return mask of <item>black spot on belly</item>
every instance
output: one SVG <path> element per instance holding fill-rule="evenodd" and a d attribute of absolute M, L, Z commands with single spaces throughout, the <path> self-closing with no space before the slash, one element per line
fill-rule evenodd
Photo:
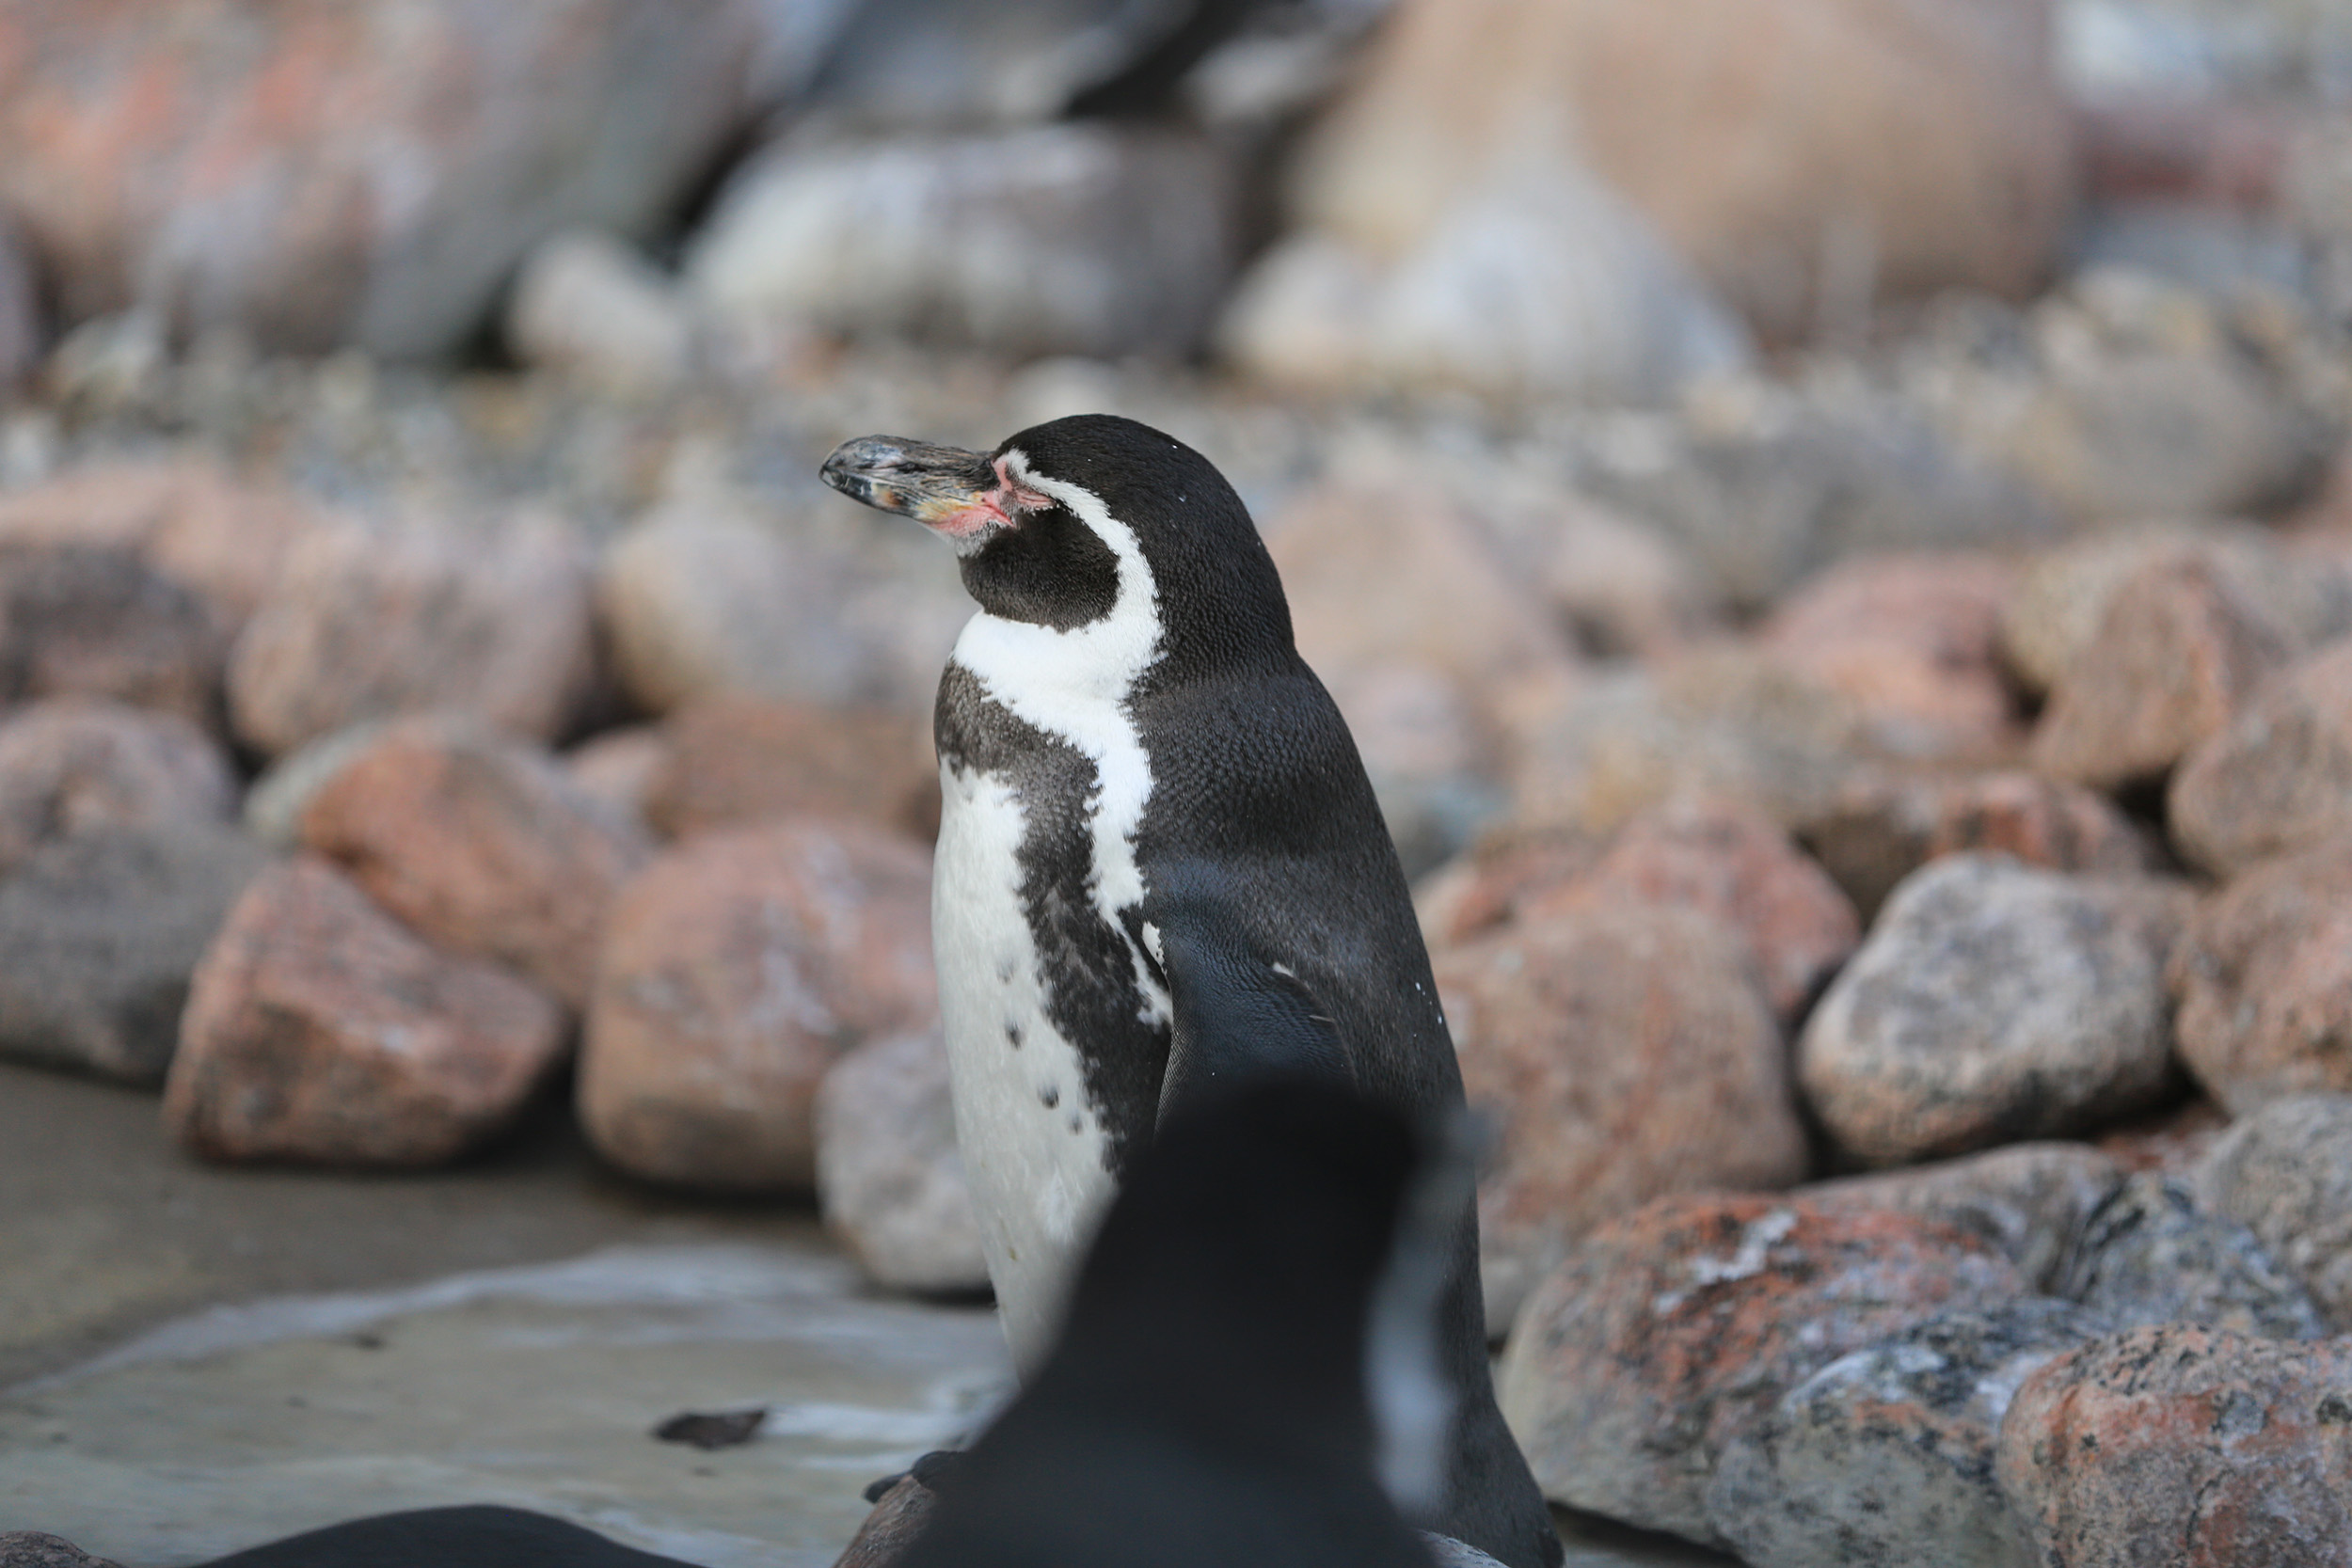
<path fill-rule="evenodd" d="M 1045 1087 L 1041 1094 L 1041 1101 L 1044 1108 L 1052 1110 L 1059 1106 L 1060 1093 L 1058 1085 Z"/>
<path fill-rule="evenodd" d="M 1123 1175 L 1129 1156 L 1150 1141 L 1168 1050 L 1168 1027 L 1148 1021 L 1130 938 L 1097 913 L 1090 890 L 1094 876 L 1091 814 L 1099 802 L 1098 769 L 1084 753 L 1020 719 L 990 698 L 973 673 L 950 661 L 942 679 L 935 712 L 935 733 L 941 759 L 952 771 L 979 770 L 1007 783 L 1025 814 L 1024 838 L 1015 853 L 1020 874 L 1019 895 L 1044 991 L 1042 1011 L 1079 1056 L 1083 1098 L 1105 1129 L 1105 1164 L 1114 1175 Z M 1073 1132 L 1085 1124 L 1073 1111 Z"/>
<path fill-rule="evenodd" d="M 1016 1050 L 1021 1048 L 1024 1038 L 1022 1027 L 1018 1022 L 1009 1022 L 1005 1028 L 1005 1036 L 1009 1045 Z"/>

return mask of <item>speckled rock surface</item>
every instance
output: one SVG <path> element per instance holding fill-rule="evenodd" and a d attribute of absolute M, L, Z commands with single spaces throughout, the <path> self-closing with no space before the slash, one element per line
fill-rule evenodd
<path fill-rule="evenodd" d="M 14 866 L 42 842 L 102 826 L 148 827 L 226 822 L 234 815 L 237 790 L 230 761 L 222 747 L 199 727 L 177 714 L 139 709 L 103 699 L 55 698 L 16 710 L 0 723 L 0 873 Z"/>
<path fill-rule="evenodd" d="M 1820 1210 L 1883 1209 L 1933 1220 L 1979 1237 L 2002 1251 L 2036 1291 L 2055 1294 L 2088 1219 L 2119 1186 L 2123 1177 L 2113 1159 L 2086 1144 L 2040 1142 L 2010 1146 L 1958 1159 L 1814 1183 L 1795 1190 L 1789 1196 Z"/>
<path fill-rule="evenodd" d="M 2352 839 L 2343 839 L 2258 865 L 2201 902 L 2169 962 L 2169 979 L 2177 1000 L 2176 1030 L 2181 1059 L 2215 1100 L 2241 1116 L 2288 1095 L 2352 1090 Z"/>
<path fill-rule="evenodd" d="M 195 974 L 164 1101 L 166 1127 L 190 1148 L 215 1158 L 403 1166 L 437 1164 L 476 1146 L 509 1124 L 561 1057 L 565 1037 L 561 1008 L 532 987 L 485 963 L 455 958 L 427 945 L 370 902 L 360 889 L 322 859 L 303 857 L 275 864 L 246 889 Z"/>
<path fill-rule="evenodd" d="M 1996 1433 L 2016 1388 L 2035 1369 L 2106 1329 L 2097 1315 L 2067 1303 L 2031 1296 L 1990 1310 L 1942 1313 L 1828 1365 L 1788 1392 L 1751 1433 L 1728 1445 L 1707 1492 L 1709 1520 L 1752 1568 L 2035 1568 L 2026 1531 L 1999 1492 L 1994 1470 Z"/>
<path fill-rule="evenodd" d="M 673 837 L 796 815 L 843 816 L 929 837 L 939 815 L 937 771 L 927 716 L 873 708 L 847 709 L 740 694 L 703 698 L 672 713 L 660 728 L 664 751 L 645 786 L 644 812 L 655 829 Z"/>
<path fill-rule="evenodd" d="M 2352 1095 L 2312 1095 L 2277 1101 L 2239 1121 L 2211 1148 L 2193 1177 L 2193 1187 L 2203 1205 L 2247 1225 L 2277 1261 L 2299 1278 L 2338 1333 L 2352 1333 Z"/>
<path fill-rule="evenodd" d="M 2352 1555 L 2352 1340 L 2296 1344 L 2177 1324 L 2139 1328 L 2084 1346 L 2043 1366 L 2021 1386 L 2001 1427 L 1996 1462 L 2000 1485 L 2028 1527 L 2040 1560 L 2082 1568 L 2244 1568 L 2252 1564 L 2333 1565 Z"/>
<path fill-rule="evenodd" d="M 585 1004 L 591 985 L 604 911 L 618 889 L 650 856 L 646 842 L 584 796 L 548 754 L 485 729 L 430 718 L 389 725 L 336 768 L 301 810 L 297 829 L 302 846 L 338 863 L 382 906 L 421 935 L 449 950 L 507 964 L 574 1008 Z"/>
<path fill-rule="evenodd" d="M 1848 782 L 1823 814 L 1798 824 L 1799 838 L 1854 903 L 1865 921 L 1872 919 L 1899 882 L 1929 861 L 1970 849 L 2004 852 L 2025 863 L 2055 870 L 2121 876 L 2153 870 L 2157 857 L 2149 838 L 2106 797 L 2085 787 L 2017 770 L 1932 777 L 1871 769 Z"/>
<path fill-rule="evenodd" d="M 119 1564 L 85 1552 L 63 1538 L 36 1531 L 0 1531 L 0 1568 L 119 1568 Z"/>
<path fill-rule="evenodd" d="M 1804 1175 L 1806 1147 L 1785 1069 L 1785 1048 L 1751 972 L 1743 944 L 1724 927 L 1695 911 L 1622 900 L 1532 916 L 1475 943 L 1439 954 L 1435 971 L 1470 1101 L 1500 1117 L 1501 1139 L 1480 1182 L 1482 1263 L 1490 1332 L 1506 1330 L 1520 1304 L 1586 1230 L 1663 1194 L 1701 1189 L 1783 1187 Z"/>
<path fill-rule="evenodd" d="M 2263 680 L 2285 663 L 2292 648 L 2273 621 L 2243 597 L 2220 572 L 2203 561 L 2154 561 L 2135 573 L 2114 593 L 2094 637 L 2077 652 L 2055 682 L 2032 742 L 2032 765 L 2052 776 L 2101 788 L 2162 778 L 2178 760 L 2230 723 Z"/>
<path fill-rule="evenodd" d="M 701 836 L 660 856 L 617 895 L 607 918 L 581 1050 L 577 1103 L 589 1138 L 605 1157 L 634 1175 L 682 1185 L 732 1190 L 807 1189 L 816 1176 L 812 1106 L 824 1073 L 846 1050 L 870 1036 L 925 1025 L 937 1010 L 930 953 L 930 860 L 922 846 L 857 822 L 803 818 Z"/>
<path fill-rule="evenodd" d="M 2167 885 L 2145 881 L 2090 882 L 2026 867 L 2004 856 L 1972 853 L 1932 862 L 1898 888 L 1866 942 L 1811 1014 L 1801 1040 L 1797 1071 L 1807 1099 L 1839 1144 L 1867 1163 L 1883 1164 L 1958 1153 L 2005 1141 L 2075 1132 L 2149 1106 L 2172 1085 L 2164 965 L 2184 897 Z"/>
<path fill-rule="evenodd" d="M 103 698 L 172 712 L 199 724 L 216 725 L 227 641 L 207 606 L 193 593 L 127 550 L 86 546 L 0 546 L 0 698 L 15 702 L 67 695 Z"/>
<path fill-rule="evenodd" d="M 1708 1544 L 1719 1539 L 1707 1515 L 1706 1491 L 1718 1458 L 1729 1444 L 1754 1431 L 1783 1394 L 1826 1363 L 1945 1310 L 1991 1307 L 2026 1291 L 2016 1270 L 1983 1242 L 1936 1223 L 1883 1212 L 1827 1213 L 1765 1197 L 1664 1197 L 1590 1234 L 1528 1300 L 1502 1360 L 1497 1392 L 1545 1494 L 1555 1501 Z"/>
<path fill-rule="evenodd" d="M 1715 918 L 1744 941 L 1773 1013 L 1786 1024 L 1794 1020 L 1860 941 L 1859 922 L 1844 895 L 1770 817 L 1734 800 L 1687 796 L 1637 815 L 1621 827 L 1597 863 L 1558 894 L 1531 901 L 1531 911 L 1573 907 L 1610 911 L 1639 902 L 1691 909 Z"/>
<path fill-rule="evenodd" d="M 159 1083 L 173 1056 L 192 974 L 246 887 L 268 863 L 263 849 L 226 826 L 182 825 L 168 828 L 103 828 L 55 841 L 33 852 L 0 887 L 0 1052 L 16 1060 L 65 1067 L 142 1085 Z"/>
<path fill-rule="evenodd" d="M 2317 1338 L 2328 1334 L 2326 1321 L 2299 1282 L 2270 1257 L 2253 1232 L 2234 1219 L 2200 1209 L 2186 1182 L 2153 1171 L 2132 1176 L 2090 1217 L 2056 1292 L 2095 1309 L 2118 1329 L 2173 1322 L 2284 1339 Z"/>
<path fill-rule="evenodd" d="M 989 1278 L 972 1198 L 956 1142 L 945 1043 L 935 1027 L 868 1040 L 849 1052 L 826 1072 L 814 1111 L 817 1183 L 825 1222 L 876 1284 L 921 1291 L 975 1291 L 988 1289 Z"/>
<path fill-rule="evenodd" d="M 2218 876 L 2229 877 L 2268 857 L 2352 834 L 2352 642 L 2337 642 L 2300 662 L 2265 686 L 2231 723 L 2186 756 L 2169 786 L 2168 816 L 2173 839 L 2187 859 Z"/>

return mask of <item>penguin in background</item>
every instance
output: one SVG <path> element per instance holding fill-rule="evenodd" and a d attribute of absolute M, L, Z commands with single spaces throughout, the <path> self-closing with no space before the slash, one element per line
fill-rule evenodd
<path fill-rule="evenodd" d="M 959 1140 L 1007 1335 L 1025 1378 L 1041 1367 L 1087 1240 L 1163 1117 L 1188 1094 L 1273 1069 L 1324 1073 L 1410 1117 L 1452 1115 L 1464 1093 L 1405 878 L 1350 734 L 1326 690 L 1296 653 L 1279 578 L 1245 506 L 1212 464 L 1181 442 L 1131 420 L 1090 414 L 1032 427 L 984 454 L 887 436 L 845 442 L 822 466 L 826 483 L 864 503 L 914 517 L 950 544 L 977 608 L 944 672 L 934 716 L 944 799 L 933 885 L 934 942 Z M 1478 1275 L 1474 1197 L 1459 1202 L 1440 1311 L 1443 1373 L 1456 1409 L 1440 1504 L 1412 1522 L 1466 1542 L 1514 1568 L 1552 1568 L 1564 1555 L 1545 1505 L 1493 1397 Z"/>

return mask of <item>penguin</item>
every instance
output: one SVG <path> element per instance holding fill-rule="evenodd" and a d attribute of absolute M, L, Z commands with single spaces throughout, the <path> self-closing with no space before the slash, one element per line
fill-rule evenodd
<path fill-rule="evenodd" d="M 238 1551 L 202 1564 L 199 1568 L 695 1568 L 694 1564 L 626 1546 L 577 1525 L 532 1511 L 494 1505 L 464 1505 L 380 1514 L 343 1522 Z"/>
<path fill-rule="evenodd" d="M 1474 1178 L 1460 1123 L 1424 1124 L 1324 1074 L 1276 1069 L 1185 1095 L 1119 1193 L 1078 1275 L 1057 1346 L 1012 1402 L 936 1482 L 937 1500 L 897 1568 L 1430 1568 L 1433 1551 L 1404 1516 L 1441 1488 L 1452 1403 L 1440 1374 L 1438 1306 L 1452 1259 L 1454 1211 Z"/>
<path fill-rule="evenodd" d="M 1085 1241 L 1160 1121 L 1187 1090 L 1276 1067 L 1319 1069 L 1409 1115 L 1445 1115 L 1463 1103 L 1461 1080 L 1405 878 L 1351 736 L 1328 694 L 1296 652 L 1279 577 L 1244 504 L 1207 458 L 1167 435 L 1114 415 L 1081 415 L 1025 429 L 985 453 L 885 436 L 844 442 L 822 465 L 823 481 L 856 500 L 914 518 L 951 545 L 977 611 L 959 636 L 940 684 L 934 717 L 944 801 L 933 883 L 934 945 L 958 1135 L 1005 1331 L 1025 1377 L 1042 1362 Z M 1545 1504 L 1493 1399 L 1478 1275 L 1475 1206 L 1463 1198 L 1444 1302 L 1446 1371 L 1458 1406 L 1444 1504 L 1424 1523 L 1518 1568 L 1551 1568 L 1563 1556 Z"/>

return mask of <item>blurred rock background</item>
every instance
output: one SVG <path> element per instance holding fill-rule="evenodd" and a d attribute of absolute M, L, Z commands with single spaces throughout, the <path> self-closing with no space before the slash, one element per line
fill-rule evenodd
<path fill-rule="evenodd" d="M 1237 483 L 1284 572 L 1302 645 L 1348 716 L 1414 876 L 1472 1095 L 1508 1109 L 1481 1206 L 1506 1404 L 1557 1502 L 1765 1564 L 2010 1562 L 2332 1561 L 2352 1548 L 2343 1419 L 2352 1399 L 2352 12 L 2326 0 L 8 0 L 0 35 L 0 1057 L 162 1091 L 163 1133 L 203 1160 L 416 1169 L 497 1147 L 534 1105 L 567 1100 L 602 1160 L 647 1184 L 808 1202 L 879 1287 L 930 1293 L 984 1288 L 946 1109 L 928 951 L 929 691 L 967 607 L 944 552 L 821 489 L 815 465 L 841 438 L 889 430 L 978 447 L 1065 412 L 1126 412 L 1199 446 Z"/>

